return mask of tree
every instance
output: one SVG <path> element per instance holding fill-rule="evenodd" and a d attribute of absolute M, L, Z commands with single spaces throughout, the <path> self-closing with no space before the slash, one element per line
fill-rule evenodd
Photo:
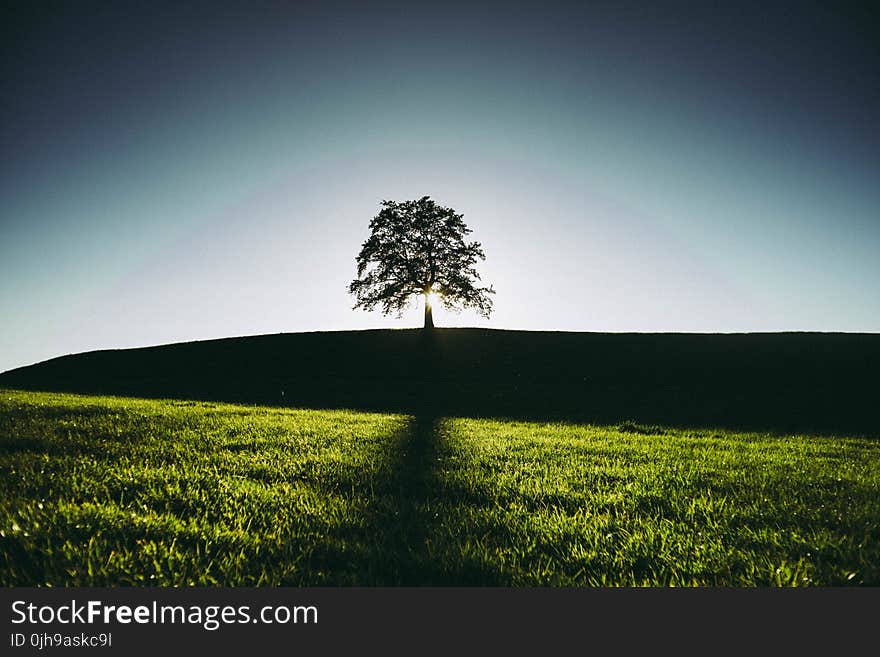
<path fill-rule="evenodd" d="M 463 221 L 463 215 L 439 205 L 427 195 L 417 200 L 400 202 L 382 200 L 380 213 L 370 221 L 371 234 L 364 243 L 357 258 L 357 277 L 349 286 L 349 292 L 358 299 L 354 307 L 372 311 L 378 305 L 386 316 L 393 312 L 399 317 L 417 295 L 423 295 L 425 300 L 424 329 L 433 328 L 432 303 L 436 300 L 445 308 L 455 311 L 470 307 L 488 319 L 492 309 L 490 295 L 495 293 L 494 288 L 477 286 L 481 278 L 474 265 L 486 257 L 479 242 L 465 242 L 466 236 L 472 232 Z"/>

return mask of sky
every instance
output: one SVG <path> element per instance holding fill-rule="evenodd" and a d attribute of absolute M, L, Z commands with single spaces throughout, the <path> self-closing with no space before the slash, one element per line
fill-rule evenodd
<path fill-rule="evenodd" d="M 381 201 L 430 197 L 461 212 L 487 255 L 479 270 L 496 291 L 491 319 L 434 310 L 437 325 L 512 329 L 623 332 L 880 331 L 880 11 L 852 3 L 766 2 L 396 3 L 218 2 L 12 3 L 3 17 L 0 93 L 0 371 L 80 351 L 270 333 L 421 326 L 419 304 L 400 319 L 354 309 L 346 287 L 356 274 L 355 258 Z"/>

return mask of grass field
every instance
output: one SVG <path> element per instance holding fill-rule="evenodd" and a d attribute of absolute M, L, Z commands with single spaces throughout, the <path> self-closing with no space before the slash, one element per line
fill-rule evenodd
<path fill-rule="evenodd" d="M 338 411 L 315 411 L 181 401 L 157 401 L 2 390 L 0 394 L 0 585 L 135 585 L 706 585 L 737 586 L 880 585 L 880 442 L 873 439 L 736 433 L 710 429 L 683 430 L 626 423 L 610 426 L 502 421 Z"/>

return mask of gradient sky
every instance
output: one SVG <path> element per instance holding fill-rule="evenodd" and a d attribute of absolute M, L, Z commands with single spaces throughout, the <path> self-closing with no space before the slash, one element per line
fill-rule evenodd
<path fill-rule="evenodd" d="M 492 319 L 434 311 L 438 325 L 576 331 L 880 331 L 880 39 L 877 11 L 843 3 L 655 3 L 614 1 L 595 3 L 169 3 L 43 3 L 6 9 L 3 22 L 0 187 L 0 371 L 72 352 L 264 333 L 421 326 L 419 306 L 400 320 L 354 309 L 345 288 L 355 274 L 354 258 L 382 199 L 404 200 L 427 195 L 462 212 L 488 256 L 480 269 L 497 290 Z"/>

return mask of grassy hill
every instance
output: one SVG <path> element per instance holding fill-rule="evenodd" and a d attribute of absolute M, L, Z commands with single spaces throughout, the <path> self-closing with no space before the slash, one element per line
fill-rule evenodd
<path fill-rule="evenodd" d="M 0 585 L 564 585 L 836 586 L 880 583 L 877 412 L 880 335 L 766 334 L 726 335 L 553 333 L 443 329 L 270 335 L 64 356 L 0 376 Z"/>
<path fill-rule="evenodd" d="M 420 330 L 384 330 L 283 334 L 223 339 L 136 349 L 98 351 L 61 357 L 0 374 L 0 387 L 37 390 L 254 403 L 309 408 L 339 408 L 449 416 L 486 417 L 607 423 L 627 421 L 674 426 L 709 426 L 789 432 L 879 435 L 876 408 L 880 360 L 880 335 L 799 333 L 753 334 L 615 334 L 452 329 L 438 329 L 427 335 Z"/>

